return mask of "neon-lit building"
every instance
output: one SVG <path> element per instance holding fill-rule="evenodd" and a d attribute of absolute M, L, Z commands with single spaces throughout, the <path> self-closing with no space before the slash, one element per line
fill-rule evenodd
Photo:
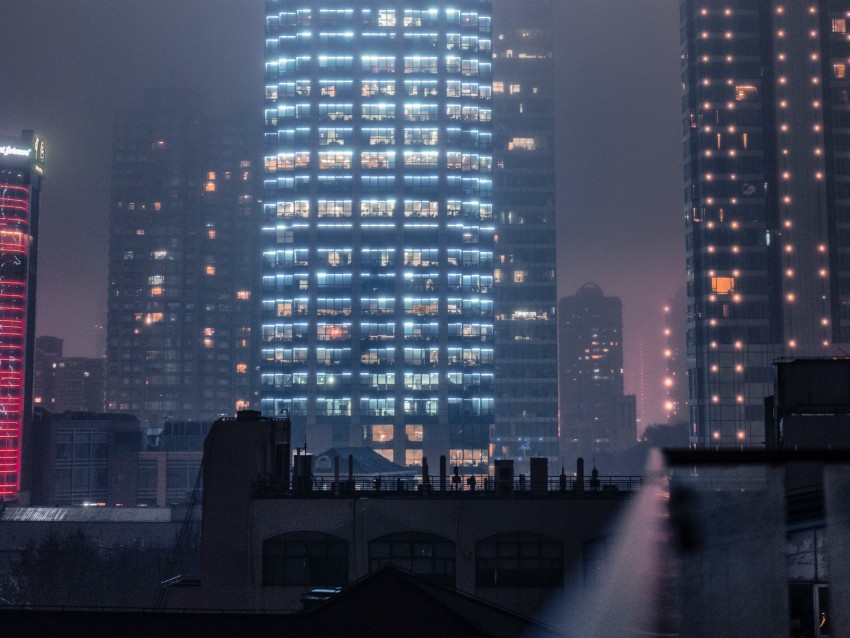
<path fill-rule="evenodd" d="M 22 450 L 32 413 L 32 364 L 34 352 L 36 264 L 39 198 L 44 169 L 44 141 L 31 131 L 23 131 L 20 137 L 0 137 L 0 501 L 17 499 L 21 488 Z"/>
<path fill-rule="evenodd" d="M 699 446 L 760 446 L 764 440 L 764 396 L 772 393 L 772 363 L 779 357 L 845 356 L 850 343 L 850 27 L 850 3 L 846 0 L 799 2 L 748 0 L 685 0 L 681 2 L 686 241 L 688 311 L 688 363 L 691 442 Z"/>
<path fill-rule="evenodd" d="M 266 77 L 261 386 L 262 411 L 269 416 L 290 410 L 296 446 L 305 441 L 313 448 L 368 445 L 396 463 L 416 467 L 427 457 L 434 468 L 441 454 L 467 472 L 486 472 L 490 458 L 489 441 L 494 420 L 493 343 L 493 251 L 490 0 L 437 1 L 363 0 L 351 3 L 311 0 L 299 3 L 266 0 Z"/>

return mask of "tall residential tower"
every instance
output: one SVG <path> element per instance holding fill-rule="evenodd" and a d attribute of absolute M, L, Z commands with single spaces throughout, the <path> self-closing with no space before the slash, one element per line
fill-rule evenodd
<path fill-rule="evenodd" d="M 198 114 L 194 103 L 180 94 L 149 94 L 141 109 L 119 114 L 115 126 L 111 203 L 106 397 L 108 410 L 136 414 L 144 427 L 159 427 L 167 419 L 210 421 L 252 405 L 256 384 L 256 352 L 251 331 L 257 320 L 255 288 L 259 279 L 259 260 L 256 252 L 258 221 L 259 148 L 260 130 L 249 113 L 214 119 Z"/>
<path fill-rule="evenodd" d="M 266 78 L 262 328 L 262 410 L 268 414 L 291 412 L 296 445 L 305 440 L 312 448 L 366 444 L 401 465 L 419 465 L 426 456 L 435 467 L 440 454 L 469 471 L 486 471 L 490 459 L 489 442 L 494 419 L 493 340 L 493 251 L 490 0 L 350 0 L 305 0 L 301 2 L 266 0 Z"/>
<path fill-rule="evenodd" d="M 763 444 L 763 397 L 771 393 L 772 363 L 779 357 L 846 355 L 850 340 L 850 39 L 850 1 L 844 0 L 684 0 L 681 4 L 686 240 L 688 300 L 688 353 L 691 441 L 699 446 Z"/>

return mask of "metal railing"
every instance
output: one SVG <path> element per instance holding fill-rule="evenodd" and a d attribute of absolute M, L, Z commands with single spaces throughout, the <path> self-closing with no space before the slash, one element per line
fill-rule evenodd
<path fill-rule="evenodd" d="M 278 498 L 293 497 L 306 498 L 359 497 L 481 497 L 510 495 L 516 497 L 623 497 L 632 495 L 641 488 L 644 478 L 640 476 L 602 476 L 580 480 L 573 476 L 564 475 L 547 477 L 546 481 L 534 482 L 526 478 L 516 477 L 511 481 L 500 481 L 485 475 L 456 475 L 448 474 L 443 483 L 438 475 L 429 475 L 426 480 L 422 475 L 384 476 L 356 476 L 350 479 L 334 480 L 333 476 L 314 476 L 309 483 L 295 479 L 288 489 L 281 481 L 259 480 L 253 483 L 254 493 L 257 498 Z"/>

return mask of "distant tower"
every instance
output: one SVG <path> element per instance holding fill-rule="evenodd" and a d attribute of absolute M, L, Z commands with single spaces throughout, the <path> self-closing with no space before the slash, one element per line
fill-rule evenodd
<path fill-rule="evenodd" d="M 115 123 L 111 198 L 107 348 L 107 410 L 133 414 L 147 427 L 159 427 L 165 419 L 213 421 L 221 415 L 231 415 L 253 403 L 256 384 L 256 349 L 253 345 L 258 305 L 254 290 L 259 280 L 259 258 L 257 254 L 260 129 L 248 112 L 215 119 L 197 113 L 197 101 L 177 92 L 150 92 L 140 109 L 119 113 Z"/>
<path fill-rule="evenodd" d="M 576 295 L 560 299 L 558 312 L 559 364 L 561 443 L 562 454 L 567 459 L 583 456 L 588 459 L 599 453 L 616 453 L 636 443 L 635 395 L 624 396 L 623 368 L 622 319 L 621 299 L 614 297 L 606 297 L 598 286 L 589 283 L 582 286 Z"/>
<path fill-rule="evenodd" d="M 32 413 L 32 385 L 35 330 L 35 305 L 39 198 L 44 169 L 44 141 L 31 131 L 23 131 L 20 137 L 0 137 L 0 501 L 17 500 L 21 491 L 26 489 L 26 479 L 22 482 L 22 463 L 28 470 L 29 430 Z"/>
<path fill-rule="evenodd" d="M 850 144 L 850 1 L 789 2 L 741 0 L 683 0 L 680 4 L 682 44 L 683 112 L 688 324 L 689 417 L 692 444 L 700 446 L 761 446 L 764 441 L 764 396 L 772 392 L 773 364 L 778 357 L 844 356 L 850 347 L 850 166 L 847 155 Z"/>

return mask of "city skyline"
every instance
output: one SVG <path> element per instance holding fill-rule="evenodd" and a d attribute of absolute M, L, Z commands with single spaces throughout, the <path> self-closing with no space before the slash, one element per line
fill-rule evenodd
<path fill-rule="evenodd" d="M 578 3 L 558 6 L 556 49 L 557 98 L 559 145 L 559 288 L 562 295 L 591 279 L 624 299 L 625 322 L 627 391 L 636 392 L 639 378 L 638 335 L 645 337 L 645 424 L 662 419 L 663 338 L 661 334 L 662 306 L 684 271 L 681 249 L 681 219 L 676 211 L 679 143 L 676 10 L 649 0 L 641 11 L 611 3 Z M 106 193 L 76 191 L 74 185 L 93 175 L 97 184 L 107 177 L 112 118 L 115 110 L 141 100 L 142 89 L 163 84 L 199 84 L 189 71 L 197 67 L 198 50 L 206 51 L 204 82 L 214 70 L 231 89 L 210 93 L 209 106 L 222 109 L 235 94 L 251 97 L 262 72 L 262 51 L 246 49 L 243 43 L 261 32 L 261 2 L 245 11 L 243 3 L 217 2 L 215 16 L 193 23 L 199 3 L 186 0 L 162 12 L 126 8 L 142 33 L 157 33 L 157 51 L 149 51 L 144 37 L 114 38 L 107 26 L 116 13 L 110 3 L 89 2 L 84 9 L 29 2 L 8 10 L 0 53 L 13 60 L 29 50 L 20 43 L 61 23 L 79 25 L 63 45 L 62 59 L 49 37 L 28 56 L 45 62 L 46 84 L 65 90 L 69 101 L 59 111 L 21 74 L 11 73 L 2 79 L 5 101 L 0 127 L 5 131 L 31 119 L 55 140 L 56 191 L 45 196 L 44 240 L 41 295 L 52 300 L 42 306 L 38 333 L 64 337 L 70 354 L 99 355 L 104 338 L 93 326 L 103 323 L 106 283 L 104 263 L 72 252 L 72 245 L 105 245 Z M 100 46 L 114 52 L 121 64 L 107 65 L 88 43 L 99 29 L 103 34 Z M 82 214 L 92 222 L 65 227 L 71 201 L 79 201 Z M 629 107 L 635 118 L 626 117 L 610 101 L 633 86 Z M 63 67 L 63 59 L 80 59 L 80 54 L 97 73 L 86 71 L 86 65 Z M 186 46 L 183 28 L 190 23 L 198 37 L 191 48 Z M 80 274 L 74 287 L 68 286 L 65 270 L 69 264 Z M 670 152 L 661 154 L 646 142 L 661 139 Z M 613 75 L 622 86 L 615 92 L 605 88 Z M 73 308 L 74 329 L 62 325 L 70 313 L 65 308 Z M 604 34 L 603 42 L 582 37 L 583 32 Z M 626 59 L 634 72 L 621 74 Z M 642 28 L 650 31 L 645 39 L 635 36 Z M 87 152 L 75 156 L 75 147 Z M 609 19 L 614 12 L 622 21 Z"/>

